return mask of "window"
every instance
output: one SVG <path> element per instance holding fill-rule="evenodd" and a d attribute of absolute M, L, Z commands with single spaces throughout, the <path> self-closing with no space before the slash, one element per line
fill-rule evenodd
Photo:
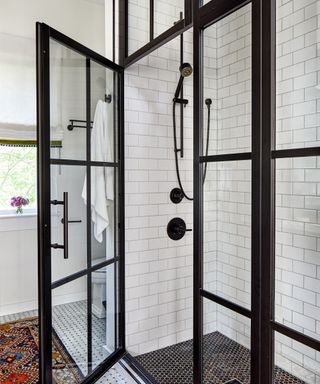
<path fill-rule="evenodd" d="M 29 204 L 23 208 L 23 213 L 31 213 L 35 212 L 37 201 L 36 193 L 37 179 L 37 163 L 36 159 L 37 153 L 37 147 L 32 147 L 0 146 L 0 215 L 15 214 L 15 208 L 10 205 L 11 198 L 14 197 L 21 196 L 29 200 Z"/>

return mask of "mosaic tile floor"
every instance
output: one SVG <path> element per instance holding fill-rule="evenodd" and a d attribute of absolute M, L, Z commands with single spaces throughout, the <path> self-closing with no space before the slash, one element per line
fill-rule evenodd
<path fill-rule="evenodd" d="M 204 337 L 204 384 L 250 384 L 250 354 L 249 350 L 218 332 L 214 332 Z M 192 340 L 185 342 L 145 354 L 136 357 L 137 361 L 157 380 L 159 384 L 192 384 Z M 275 368 L 275 384 L 303 384 L 305 383 L 279 368 Z"/>
<path fill-rule="evenodd" d="M 87 312 L 86 301 L 80 301 L 78 302 L 55 306 L 53 309 L 53 313 L 52 320 L 54 329 L 68 351 L 78 366 L 84 374 L 87 374 L 87 361 L 86 357 L 87 345 Z M 92 336 L 93 368 L 104 359 L 102 346 L 104 345 L 105 336 L 106 332 L 105 328 L 106 324 L 105 319 L 100 319 L 94 316 L 92 318 Z M 29 311 L 26 312 L 0 317 L 0 323 L 8 322 L 25 318 L 37 316 L 37 311 Z"/>
<path fill-rule="evenodd" d="M 86 332 L 87 333 L 86 301 L 81 301 L 62 305 L 55 306 L 53 310 L 53 325 L 56 332 L 66 348 L 84 374 L 87 372 L 86 358 L 87 348 Z M 92 317 L 92 347 L 94 367 L 103 360 L 104 356 L 102 347 L 105 343 L 106 327 L 105 319 L 100 319 L 94 316 Z M 121 367 L 118 363 L 96 383 L 103 384 L 136 384 Z M 37 316 L 37 311 L 26 312 L 3 316 L 0 316 L 0 324 L 26 318 Z"/>
<path fill-rule="evenodd" d="M 87 361 L 86 357 L 87 345 L 87 305 L 86 301 L 81 301 L 64 305 L 55 306 L 53 310 L 53 326 L 56 332 L 71 355 L 84 374 L 87 374 Z M 103 345 L 105 345 L 106 325 L 106 321 L 93 316 L 92 319 L 92 347 L 93 369 L 104 359 L 103 350 Z"/>
<path fill-rule="evenodd" d="M 205 336 L 204 341 L 204 384 L 250 384 L 250 355 L 248 350 L 220 333 L 216 332 Z M 192 384 L 192 340 L 182 343 L 136 357 L 137 361 L 161 384 Z M 87 348 L 86 331 L 87 324 L 86 315 L 86 301 L 79 302 L 56 306 L 53 311 L 53 324 L 58 335 L 80 368 L 86 373 L 86 352 Z M 105 334 L 105 319 L 99 319 L 93 316 L 93 359 L 97 365 L 103 358 L 103 349 Z M 118 363 L 96 383 L 101 384 L 131 384 L 136 383 Z M 275 384 L 303 384 L 305 383 L 277 367 L 275 367 Z M 0 324 L 38 315 L 36 311 L 27 312 L 0 317 Z"/>
<path fill-rule="evenodd" d="M 131 379 L 126 377 L 127 376 L 126 372 L 118 372 L 121 371 L 121 367 L 112 367 L 101 379 L 96 382 L 96 384 L 137 384 L 137 382 Z"/>

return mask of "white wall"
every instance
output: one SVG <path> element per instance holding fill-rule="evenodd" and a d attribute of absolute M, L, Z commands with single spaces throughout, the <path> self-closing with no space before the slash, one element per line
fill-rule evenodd
<path fill-rule="evenodd" d="M 25 83 L 20 81 L 19 86 L 13 83 L 12 89 L 17 89 L 16 106 L 24 105 L 23 96 L 27 97 L 28 105 L 33 106 L 33 110 L 29 118 L 35 122 L 36 96 L 35 38 L 35 21 L 44 22 L 104 55 L 105 49 L 105 21 L 104 0 L 85 0 L 51 1 L 37 0 L 27 1 L 19 0 L 7 1 L 1 0 L 0 29 L 1 39 L 15 39 L 21 41 L 26 38 L 26 46 L 31 47 L 24 54 L 27 59 L 23 63 L 26 72 L 30 75 Z M 28 218 L 6 219 L 0 218 L 1 223 L 0 227 L 1 249 L 0 289 L 1 293 L 0 302 L 0 314 L 8 314 L 37 308 L 37 242 L 36 217 Z M 65 111 L 65 115 L 69 110 L 70 116 L 63 116 L 64 129 L 67 120 L 83 113 L 76 104 L 77 93 L 75 87 L 77 80 L 69 86 L 64 105 L 69 101 L 69 106 Z M 12 68 L 16 62 L 16 59 L 21 57 L 21 52 L 11 47 L 11 52 L 5 57 L 12 61 Z M 66 294 L 75 292 L 68 286 Z M 22 108 L 18 108 L 16 113 L 21 113 Z M 66 83 L 73 80 L 69 78 L 65 79 Z M 79 212 L 73 212 L 74 216 L 80 214 Z M 75 231 L 72 226 L 70 235 Z M 70 300 L 65 297 L 61 301 Z M 75 232 L 74 237 L 79 236 Z M 80 292 L 78 287 L 75 291 Z"/>
<path fill-rule="evenodd" d="M 32 0 L 28 1 L 20 0 L 15 0 L 9 1 L 1 0 L 1 15 L 0 32 L 35 39 L 35 22 L 43 22 L 98 52 L 104 55 L 105 49 L 105 43 L 104 0 L 57 0 L 53 1 L 47 0 Z"/>

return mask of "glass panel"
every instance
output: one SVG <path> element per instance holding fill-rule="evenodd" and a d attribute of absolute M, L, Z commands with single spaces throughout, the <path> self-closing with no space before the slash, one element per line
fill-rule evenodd
<path fill-rule="evenodd" d="M 211 301 L 204 299 L 203 311 L 203 370 L 204 384 L 219 383 L 227 383 L 233 379 L 237 379 L 242 383 L 250 384 L 250 366 L 251 362 L 250 351 L 250 319 L 249 319 Z"/>
<path fill-rule="evenodd" d="M 91 202 L 92 208 L 91 212 L 92 218 L 92 264 L 96 264 L 115 257 L 115 214 L 114 210 L 115 200 L 114 186 L 115 188 L 114 168 L 110 167 L 91 167 Z"/>
<path fill-rule="evenodd" d="M 86 207 L 83 196 L 83 192 L 85 181 L 86 169 L 82 166 L 51 165 L 51 200 L 63 201 L 63 192 L 68 192 L 68 210 L 69 220 L 68 230 L 69 234 L 68 239 L 68 247 L 69 259 L 64 259 L 64 249 L 52 249 L 52 282 L 65 277 L 87 267 L 87 222 Z M 64 225 L 62 224 L 64 205 L 51 205 L 52 222 L 51 237 L 52 244 L 56 243 L 64 245 L 63 230 Z"/>
<path fill-rule="evenodd" d="M 53 375 L 55 382 L 63 382 L 77 383 L 81 382 L 82 377 L 88 373 L 87 368 L 87 295 L 87 277 L 85 276 L 62 286 L 52 291 L 53 308 L 52 313 L 53 330 L 52 337 L 53 352 L 52 365 Z"/>
<path fill-rule="evenodd" d="M 150 8 L 150 0 L 128 0 L 128 47 L 129 55 L 137 50 L 149 42 L 150 32 L 149 28 L 149 24 L 150 16 L 149 18 Z"/>
<path fill-rule="evenodd" d="M 318 47 L 320 40 L 320 31 L 318 21 L 320 13 L 320 1 L 310 1 L 300 2 L 295 0 L 283 1 L 277 0 L 277 33 L 276 37 L 277 49 L 277 80 L 276 84 L 277 100 L 276 149 L 320 146 L 319 129 L 320 116 L 319 103 L 320 96 L 319 75 L 319 57 L 320 53 Z"/>
<path fill-rule="evenodd" d="M 308 347 L 279 333 L 275 332 L 275 358 L 274 383 L 286 383 L 309 384 L 320 383 L 320 354 L 319 352 Z"/>
<path fill-rule="evenodd" d="M 251 59 L 251 3 L 242 8 L 204 30 L 204 51 L 203 55 L 204 63 L 203 71 L 204 75 L 203 83 L 205 100 L 203 122 L 204 126 L 203 143 L 203 151 L 206 155 L 207 142 L 208 119 L 210 123 L 209 134 L 208 155 L 226 153 L 251 152 L 251 85 L 252 75 L 251 70 L 252 66 Z M 210 109 L 210 119 L 207 117 Z"/>
<path fill-rule="evenodd" d="M 320 157 L 308 157 L 307 158 L 281 159 L 276 160 L 276 294 L 276 308 L 275 313 L 277 321 L 315 338 L 320 340 L 320 304 L 319 300 L 320 286 L 320 227 L 319 223 L 320 215 L 320 192 L 319 188 L 320 172 Z"/>
<path fill-rule="evenodd" d="M 110 265 L 92 272 L 92 357 L 93 359 L 92 364 L 94 368 L 112 353 L 116 350 L 117 346 L 116 336 L 117 312 L 117 292 L 116 287 L 117 281 L 115 269 L 115 264 Z"/>
<path fill-rule="evenodd" d="M 231 161 L 229 162 L 208 163 L 207 171 L 204 186 L 203 210 L 204 222 L 204 289 L 245 307 L 250 309 L 251 281 L 251 161 Z"/>
<path fill-rule="evenodd" d="M 91 160 L 94 161 L 113 162 L 114 158 L 114 144 L 116 131 L 115 128 L 115 118 L 114 113 L 117 100 L 116 89 L 116 82 L 117 78 L 114 72 L 100 65 L 93 61 L 91 61 L 91 121 L 93 121 L 93 127 L 91 131 Z M 111 97 L 105 101 L 105 96 Z"/>
<path fill-rule="evenodd" d="M 96 380 L 96 384 L 114 384 L 118 383 L 135 384 L 141 380 L 139 376 L 130 368 L 128 366 L 126 362 L 122 359 L 119 364 L 117 363 L 112 367 L 97 381 Z M 125 368 L 122 367 L 124 366 Z"/>
<path fill-rule="evenodd" d="M 164 0 L 158 1 L 160 0 L 154 0 L 154 37 L 156 37 L 170 28 L 178 21 L 184 18 L 184 0 Z"/>
<path fill-rule="evenodd" d="M 51 158 L 57 158 L 79 160 L 86 160 L 86 58 L 70 49 L 50 39 L 50 136 L 51 141 L 55 146 L 62 147 L 58 150 L 52 149 L 51 154 Z M 72 119 L 81 121 L 75 123 L 76 127 L 72 130 L 68 129 Z"/>

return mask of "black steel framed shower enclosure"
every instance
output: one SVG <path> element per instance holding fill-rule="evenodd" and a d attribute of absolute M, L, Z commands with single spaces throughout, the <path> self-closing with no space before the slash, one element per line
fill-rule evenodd
<path fill-rule="evenodd" d="M 193 26 L 194 72 L 194 177 L 193 267 L 194 288 L 193 293 L 193 362 L 193 384 L 203 384 L 203 298 L 222 306 L 249 319 L 251 323 L 251 382 L 255 384 L 272 384 L 274 367 L 274 333 L 278 332 L 320 352 L 320 342 L 306 335 L 275 321 L 274 311 L 275 275 L 275 161 L 279 158 L 320 156 L 320 147 L 280 150 L 276 150 L 275 144 L 276 92 L 276 0 L 212 0 L 204 5 L 198 0 L 185 0 L 185 19 L 154 39 L 154 7 L 150 6 L 150 42 L 136 52 L 128 56 L 128 0 L 119 0 L 119 33 L 120 63 L 126 68 L 168 42 Z M 215 23 L 251 2 L 252 22 L 252 81 L 251 152 L 237 153 L 203 156 L 203 37 L 204 29 Z M 247 160 L 251 162 L 251 204 L 252 208 L 251 227 L 251 308 L 247 309 L 204 289 L 203 280 L 203 164 L 207 162 L 235 161 Z M 124 308 L 124 232 L 123 221 L 124 217 L 123 132 L 123 68 L 115 65 L 107 60 L 96 56 L 90 51 L 43 25 L 38 25 L 38 71 L 41 75 L 38 79 L 38 126 L 47 129 L 39 129 L 39 267 L 41 366 L 41 383 L 51 383 L 51 362 L 49 353 L 51 349 L 51 301 L 50 266 L 48 261 L 50 238 L 49 224 L 50 216 L 47 198 L 50 192 L 50 184 L 46 171 L 50 165 L 49 148 L 49 120 L 48 41 L 50 35 L 67 45 L 71 45 L 77 50 L 103 64 L 119 73 L 119 100 L 120 116 L 118 169 L 119 167 L 120 235 L 119 239 L 120 280 L 120 345 L 118 351 L 87 378 L 84 382 L 91 382 L 125 353 Z M 90 126 L 90 113 L 87 117 L 87 125 Z M 83 273 L 92 273 L 92 266 Z"/>
<path fill-rule="evenodd" d="M 81 383 L 91 383 L 101 376 L 117 361 L 125 354 L 124 263 L 124 146 L 123 111 L 124 73 L 123 68 L 43 23 L 37 23 L 37 104 L 38 148 L 38 254 L 39 298 L 39 330 L 40 364 L 39 381 L 43 384 L 52 384 L 52 290 L 62 286 L 81 277 L 87 278 L 87 375 Z M 85 64 L 86 113 L 86 137 L 85 156 L 84 160 L 62 159 L 52 159 L 50 153 L 50 40 L 81 55 Z M 85 268 L 53 282 L 51 274 L 51 249 L 59 247 L 67 255 L 67 238 L 64 244 L 51 244 L 51 207 L 53 203 L 50 199 L 51 188 L 50 169 L 51 165 L 81 167 L 86 170 L 87 184 L 87 206 L 86 210 L 87 220 L 86 227 L 87 239 L 86 256 L 87 260 Z M 113 71 L 115 97 L 114 98 L 116 117 L 114 121 L 114 158 L 112 162 L 99 162 L 91 157 L 91 63 L 95 63 L 106 69 Z M 101 167 L 113 169 L 114 175 L 114 203 L 115 207 L 114 232 L 114 257 L 93 265 L 91 258 L 91 167 Z M 114 270 L 114 292 L 116 305 L 115 316 L 115 350 L 96 367 L 92 368 L 92 306 L 91 279 L 93 271 L 113 265 Z M 65 201 L 56 202 L 64 205 L 64 210 L 68 209 Z M 64 219 L 63 226 L 69 225 Z"/>

